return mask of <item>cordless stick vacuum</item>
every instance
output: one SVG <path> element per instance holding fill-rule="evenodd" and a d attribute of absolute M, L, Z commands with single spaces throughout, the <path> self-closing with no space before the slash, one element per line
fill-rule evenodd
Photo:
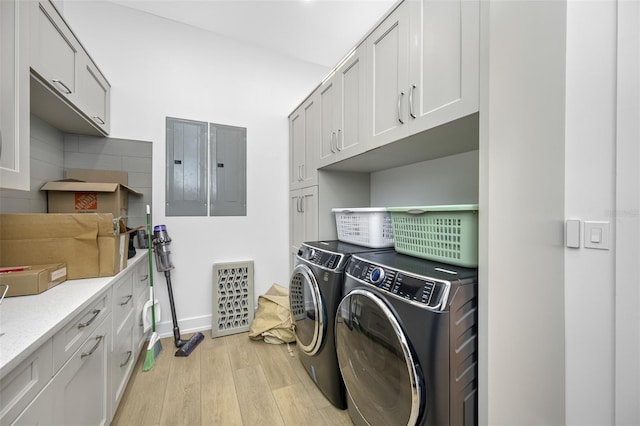
<path fill-rule="evenodd" d="M 195 333 L 189 340 L 182 340 L 178 324 L 173 295 L 171 281 L 170 270 L 174 268 L 170 258 L 170 252 L 169 247 L 171 240 L 166 230 L 166 225 L 158 225 L 154 227 L 153 239 L 153 243 L 156 261 L 156 265 L 158 272 L 163 272 L 167 283 L 173 326 L 173 332 L 175 345 L 178 349 L 174 355 L 178 357 L 186 357 L 201 343 L 204 338 L 203 334 L 199 332 Z"/>

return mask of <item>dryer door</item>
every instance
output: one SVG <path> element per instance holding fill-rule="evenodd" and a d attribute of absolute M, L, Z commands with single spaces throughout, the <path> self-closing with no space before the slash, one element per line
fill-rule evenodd
<path fill-rule="evenodd" d="M 311 269 L 304 264 L 300 264 L 295 267 L 290 281 L 289 296 L 291 313 L 293 318 L 297 344 L 307 355 L 315 355 L 318 351 L 326 334 L 326 310 L 320 292 L 317 281 Z"/>
<path fill-rule="evenodd" d="M 365 289 L 355 289 L 344 297 L 337 312 L 335 328 L 337 354 L 339 365 L 348 395 L 350 408 L 354 408 L 368 424 L 402 425 L 413 425 L 419 420 L 424 401 L 424 385 L 406 337 L 393 313 L 381 298 L 372 292 Z"/>

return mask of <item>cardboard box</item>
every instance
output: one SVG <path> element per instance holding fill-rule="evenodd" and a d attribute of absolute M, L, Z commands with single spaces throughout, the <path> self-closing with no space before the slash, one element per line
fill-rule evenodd
<path fill-rule="evenodd" d="M 103 182 L 87 182 L 76 180 L 49 181 L 40 189 L 48 191 L 48 213 L 111 213 L 115 217 L 127 218 L 128 212 L 128 194 L 141 195 L 141 193 L 125 185 L 114 182 L 109 183 Z"/>
<path fill-rule="evenodd" d="M 82 169 L 66 169 L 64 173 L 64 178 L 67 179 L 77 180 L 87 182 L 116 183 L 126 186 L 128 185 L 128 172 L 122 171 L 104 170 Z"/>
<path fill-rule="evenodd" d="M 19 296 L 38 294 L 47 290 L 63 282 L 67 279 L 67 271 L 66 264 L 62 263 L 28 266 L 23 270 L 5 272 L 0 266 L 0 284 L 7 284 L 8 286 L 6 297 Z"/>
<path fill-rule="evenodd" d="M 0 214 L 0 265 L 7 266 L 36 265 L 59 263 L 67 263 L 67 279 L 74 279 L 109 276 L 115 275 L 126 267 L 129 235 L 122 220 L 115 220 L 111 213 L 84 213 L 80 214 Z"/>

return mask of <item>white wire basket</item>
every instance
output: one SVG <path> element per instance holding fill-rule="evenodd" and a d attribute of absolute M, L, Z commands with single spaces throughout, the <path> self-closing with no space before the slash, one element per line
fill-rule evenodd
<path fill-rule="evenodd" d="M 335 208 L 331 210 L 335 214 L 338 238 L 341 241 L 372 248 L 385 248 L 394 246 L 393 227 L 390 215 L 385 208 L 373 208 Z"/>

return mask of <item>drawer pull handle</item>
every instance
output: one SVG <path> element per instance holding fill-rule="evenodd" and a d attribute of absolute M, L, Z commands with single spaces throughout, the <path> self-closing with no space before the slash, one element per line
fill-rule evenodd
<path fill-rule="evenodd" d="M 94 121 L 97 121 L 99 124 L 104 125 L 105 123 L 105 122 L 101 117 L 97 116 L 93 116 Z"/>
<path fill-rule="evenodd" d="M 97 309 L 96 309 L 92 311 L 93 317 L 88 320 L 87 322 L 78 324 L 77 327 L 79 329 L 89 326 L 97 317 L 100 314 L 101 310 Z"/>
<path fill-rule="evenodd" d="M 144 281 L 148 280 L 149 275 L 147 274 L 145 275 L 139 279 L 141 280 L 139 281 Z"/>
<path fill-rule="evenodd" d="M 414 84 L 412 84 L 409 95 L 409 101 L 410 113 L 410 117 L 414 119 L 416 118 L 416 116 L 413 111 L 413 94 L 417 86 Z"/>
<path fill-rule="evenodd" d="M 98 347 L 104 337 L 105 336 L 99 335 L 101 336 L 98 336 L 94 339 L 97 341 L 95 345 L 91 348 L 89 352 L 85 352 L 81 354 L 81 359 L 92 355 Z"/>
<path fill-rule="evenodd" d="M 124 301 L 120 303 L 120 306 L 124 306 L 129 303 L 129 302 L 132 298 L 132 295 L 127 295 Z"/>
<path fill-rule="evenodd" d="M 404 124 L 404 120 L 402 119 L 401 108 L 401 102 L 405 94 L 405 92 L 401 91 L 398 97 L 397 108 L 397 115 L 398 121 L 400 124 Z"/>
<path fill-rule="evenodd" d="M 56 79 L 52 79 L 52 82 L 58 85 L 63 87 L 67 95 L 72 93 L 72 92 L 66 84 L 60 80 Z"/>
<path fill-rule="evenodd" d="M 121 364 L 120 363 L 120 368 L 121 368 L 128 364 L 132 356 L 132 351 L 130 350 L 131 351 L 127 351 L 127 358 L 125 362 Z"/>

